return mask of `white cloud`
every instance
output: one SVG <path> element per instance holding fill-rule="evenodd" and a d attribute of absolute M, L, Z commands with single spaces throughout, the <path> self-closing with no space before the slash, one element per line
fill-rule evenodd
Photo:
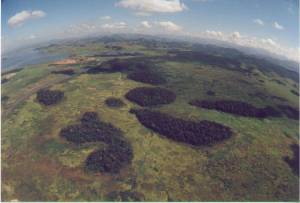
<path fill-rule="evenodd" d="M 279 30 L 283 30 L 285 28 L 277 22 L 276 21 L 273 23 L 273 27 Z"/>
<path fill-rule="evenodd" d="M 28 42 L 33 41 L 37 39 L 36 35 L 32 34 L 30 34 L 30 35 L 17 38 L 17 40 L 24 42 Z"/>
<path fill-rule="evenodd" d="M 33 35 L 30 35 L 28 39 L 32 40 L 37 38 L 36 37 L 36 36 L 32 34 Z"/>
<path fill-rule="evenodd" d="M 258 25 L 263 26 L 264 24 L 264 22 L 260 19 L 254 19 L 253 22 Z"/>
<path fill-rule="evenodd" d="M 141 24 L 144 28 L 151 28 L 152 27 L 148 21 L 142 21 Z"/>
<path fill-rule="evenodd" d="M 161 22 L 156 22 L 156 26 L 157 25 L 167 31 L 171 31 L 173 32 L 183 30 L 181 29 L 183 28 L 178 25 L 170 21 L 159 21 Z"/>
<path fill-rule="evenodd" d="M 31 15 L 33 16 L 31 17 L 39 18 L 43 17 L 47 14 L 43 11 L 39 10 L 34 10 L 36 11 L 32 11 Z"/>
<path fill-rule="evenodd" d="M 194 2 L 206 3 L 207 2 L 212 2 L 214 0 L 191 0 Z"/>
<path fill-rule="evenodd" d="M 101 20 L 111 20 L 112 19 L 111 16 L 105 16 L 101 17 Z"/>
<path fill-rule="evenodd" d="M 119 22 L 117 23 L 111 23 L 103 24 L 101 27 L 105 29 L 123 29 L 127 27 L 127 24 L 124 22 Z"/>
<path fill-rule="evenodd" d="M 31 12 L 32 11 L 23 10 L 25 11 L 22 11 L 9 18 L 8 23 L 8 25 L 12 27 L 16 27 L 21 25 L 26 21 L 31 20 L 29 19 L 41 18 L 45 16 L 46 14 L 45 12 L 40 10 L 36 10 Z"/>
<path fill-rule="evenodd" d="M 223 33 L 219 31 L 214 31 L 206 30 L 205 32 L 205 36 L 210 37 L 216 38 L 214 37 L 218 38 L 222 38 L 223 37 Z"/>
<path fill-rule="evenodd" d="M 212 31 L 208 30 L 204 32 L 196 35 L 192 34 L 190 35 L 196 37 L 197 36 L 201 38 L 206 38 L 219 40 L 237 45 L 255 48 L 262 49 L 263 49 L 271 53 L 287 57 L 289 59 L 300 62 L 300 49 L 298 48 L 293 48 L 287 47 L 281 44 L 277 41 L 270 37 L 262 38 L 253 37 L 245 35 L 240 34 L 238 31 L 231 33 L 227 34 L 217 31 Z"/>
<path fill-rule="evenodd" d="M 265 39 L 261 39 L 262 43 L 272 46 L 274 46 L 274 47 L 278 46 L 276 42 L 269 38 Z"/>
<path fill-rule="evenodd" d="M 188 9 L 187 8 L 184 3 L 181 3 L 180 0 L 122 0 L 117 3 L 114 5 L 121 7 L 130 9 L 135 10 L 141 12 L 151 13 L 154 12 L 158 12 L 165 13 L 163 12 L 169 13 L 176 12 L 180 12 L 186 9 Z"/>
<path fill-rule="evenodd" d="M 85 23 L 81 23 L 81 24 L 70 25 L 67 29 L 63 31 L 65 34 L 70 35 L 78 35 L 78 36 L 95 31 L 96 27 L 94 24 Z"/>
<path fill-rule="evenodd" d="M 234 43 L 243 46 L 257 48 L 266 50 L 272 53 L 285 56 L 290 59 L 294 60 L 299 61 L 299 51 L 293 48 L 289 48 L 282 45 L 278 42 L 277 43 L 274 39 L 268 38 L 259 38 L 243 35 L 242 37 L 232 42 Z"/>
<path fill-rule="evenodd" d="M 239 40 L 241 37 L 240 33 L 236 31 L 234 32 L 230 35 L 230 38 L 233 40 Z"/>
<path fill-rule="evenodd" d="M 135 12 L 134 14 L 137 16 L 141 16 L 146 17 L 144 16 L 149 16 L 152 14 L 145 12 Z"/>
<path fill-rule="evenodd" d="M 21 25 L 24 21 L 28 20 L 31 16 L 31 13 L 28 11 L 23 11 L 21 12 L 20 12 L 16 14 L 10 18 L 9 18 L 8 23 L 11 27 L 18 26 L 16 25 Z"/>

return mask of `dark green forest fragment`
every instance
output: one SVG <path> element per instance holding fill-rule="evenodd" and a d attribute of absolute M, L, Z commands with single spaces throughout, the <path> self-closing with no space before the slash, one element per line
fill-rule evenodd
<path fill-rule="evenodd" d="M 149 84 L 156 85 L 164 84 L 167 81 L 157 73 L 155 73 L 151 71 L 135 71 L 137 72 L 133 72 L 127 75 L 127 79 L 128 78 L 132 80 L 140 82 Z"/>
<path fill-rule="evenodd" d="M 122 72 L 123 72 L 128 70 L 133 64 L 125 60 L 115 59 L 111 59 L 113 60 L 106 61 L 101 64 L 96 66 L 91 66 L 85 68 L 89 69 L 87 71 L 88 74 L 107 73 Z"/>
<path fill-rule="evenodd" d="M 127 73 L 133 71 L 138 71 L 136 70 L 143 71 L 147 71 L 151 68 L 150 67 L 149 63 L 146 63 L 145 60 L 143 57 L 144 60 L 135 58 L 130 58 L 132 59 L 115 59 L 109 60 L 104 62 L 99 65 L 93 66 L 88 66 L 83 68 L 88 70 L 86 72 L 86 73 L 91 74 L 106 73 L 125 72 Z"/>
<path fill-rule="evenodd" d="M 36 97 L 38 102 L 45 105 L 52 105 L 57 103 L 62 100 L 64 96 L 64 92 L 63 92 L 59 90 L 54 90 L 42 89 L 37 92 L 37 97 Z"/>
<path fill-rule="evenodd" d="M 298 120 L 299 120 L 299 110 L 290 106 L 286 105 L 278 105 L 277 107 L 279 108 L 284 115 L 291 119 Z"/>
<path fill-rule="evenodd" d="M 189 121 L 178 118 L 162 113 L 145 109 L 136 110 L 138 109 L 133 109 L 130 113 L 134 113 L 141 124 L 150 129 L 166 137 L 175 141 L 193 145 L 197 146 L 213 144 L 227 139 L 232 136 L 232 132 L 230 128 L 221 124 L 211 121 L 203 120 L 199 122 Z"/>
<path fill-rule="evenodd" d="M 79 124 L 70 125 L 62 129 L 59 135 L 63 137 L 67 140 L 74 143 L 79 144 L 90 142 L 97 142 L 101 141 L 110 144 L 114 142 L 114 139 L 119 139 L 116 137 L 121 137 L 122 133 L 120 129 L 116 128 L 111 124 L 109 123 L 101 122 L 95 117 L 93 112 L 88 112 L 83 115 L 81 119 L 81 123 Z"/>
<path fill-rule="evenodd" d="M 130 144 L 125 141 L 121 139 L 117 139 L 115 143 L 112 144 L 107 148 L 103 150 L 97 150 L 93 152 L 87 157 L 86 162 L 86 168 L 91 171 L 100 172 L 118 173 L 120 169 L 129 164 L 130 164 L 131 161 L 133 157 L 133 153 Z"/>
<path fill-rule="evenodd" d="M 164 104 L 169 104 L 176 100 L 176 94 L 169 90 L 164 88 L 154 87 L 139 87 L 129 91 L 125 96 L 127 99 L 141 106 L 152 106 Z"/>
<path fill-rule="evenodd" d="M 190 102 L 191 105 L 207 109 L 213 109 L 219 111 L 236 115 L 240 116 L 251 117 L 259 118 L 274 117 L 279 117 L 281 114 L 274 108 L 270 106 L 269 106 L 262 108 L 258 108 L 250 104 L 241 101 L 227 100 L 210 101 L 208 100 L 194 100 Z"/>
<path fill-rule="evenodd" d="M 105 143 L 109 146 L 104 149 L 98 150 L 91 153 L 87 158 L 85 162 L 86 166 L 86 169 L 96 172 L 114 173 L 118 173 L 120 170 L 122 168 L 130 163 L 133 157 L 133 152 L 130 143 L 126 141 L 121 130 L 115 127 L 111 124 L 100 121 L 96 112 L 85 112 L 80 120 L 82 122 L 79 124 L 71 125 L 66 127 L 61 130 L 60 135 L 67 140 L 76 144 L 81 144 L 89 142 L 98 142 L 100 141 Z"/>

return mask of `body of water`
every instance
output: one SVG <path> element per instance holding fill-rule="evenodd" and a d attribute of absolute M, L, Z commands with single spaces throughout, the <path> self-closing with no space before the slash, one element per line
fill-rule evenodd
<path fill-rule="evenodd" d="M 1 72 L 4 72 L 10 70 L 21 68 L 23 68 L 28 65 L 31 65 L 43 63 L 47 63 L 63 59 L 69 56 L 68 54 L 56 53 L 48 53 L 39 51 L 33 48 L 29 48 L 25 49 L 17 50 L 16 51 L 8 53 L 3 55 L 1 59 Z"/>

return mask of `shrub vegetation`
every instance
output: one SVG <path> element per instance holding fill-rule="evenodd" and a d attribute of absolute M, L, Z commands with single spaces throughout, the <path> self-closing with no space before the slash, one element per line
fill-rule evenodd
<path fill-rule="evenodd" d="M 50 73 L 57 74 L 71 75 L 75 74 L 75 73 L 73 69 L 67 69 L 63 70 L 53 71 Z"/>
<path fill-rule="evenodd" d="M 5 78 L 4 77 L 1 81 L 1 84 L 3 84 L 9 81 L 9 79 Z"/>
<path fill-rule="evenodd" d="M 297 96 L 299 96 L 299 92 L 295 90 L 290 90 L 291 93 Z"/>
<path fill-rule="evenodd" d="M 110 97 L 111 98 L 107 98 L 105 101 L 105 104 L 110 107 L 115 108 L 119 108 L 125 105 L 125 104 L 122 100 L 118 98 Z"/>
<path fill-rule="evenodd" d="M 3 102 L 6 102 L 9 98 L 9 97 L 5 95 L 1 97 L 1 101 Z"/>
<path fill-rule="evenodd" d="M 299 176 L 299 145 L 297 144 L 293 144 L 292 143 L 291 148 L 293 152 L 293 156 L 292 158 L 286 157 L 284 159 L 288 164 L 291 168 L 295 174 Z"/>
<path fill-rule="evenodd" d="M 210 90 L 209 90 L 205 93 L 209 96 L 215 96 L 215 92 Z"/>

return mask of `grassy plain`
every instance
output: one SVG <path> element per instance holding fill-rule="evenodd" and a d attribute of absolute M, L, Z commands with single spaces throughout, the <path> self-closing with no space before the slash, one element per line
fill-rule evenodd
<path fill-rule="evenodd" d="M 131 89 L 148 85 L 127 79 L 126 73 L 114 73 L 84 74 L 80 65 L 73 67 L 77 73 L 73 76 L 51 74 L 51 70 L 59 69 L 45 64 L 20 70 L 10 81 L 2 85 L 2 96 L 6 95 L 10 98 L 2 104 L 2 200 L 7 201 L 15 200 L 30 201 L 40 200 L 57 201 L 101 201 L 118 200 L 129 201 L 133 200 L 160 201 L 277 201 L 298 200 L 298 177 L 282 158 L 286 156 L 292 157 L 291 144 L 298 143 L 298 122 L 285 117 L 260 119 L 241 117 L 215 111 L 202 109 L 189 105 L 188 102 L 193 99 L 233 99 L 240 100 L 260 106 L 286 103 L 297 108 L 299 98 L 289 91 L 295 89 L 293 81 L 276 75 L 266 75 L 257 70 L 258 76 L 246 76 L 238 72 L 191 62 L 162 61 L 158 63 L 157 71 L 167 79 L 167 83 L 161 86 L 174 91 L 177 95 L 176 101 L 171 104 L 152 108 L 182 118 L 192 120 L 209 120 L 218 122 L 231 127 L 234 132 L 233 137 L 219 144 L 211 146 L 194 147 L 169 140 L 142 126 L 129 110 L 134 107 L 139 107 L 125 99 L 124 95 Z M 91 152 L 106 145 L 102 143 L 85 144 L 78 146 L 68 142 L 59 136 L 60 130 L 67 125 L 76 123 L 85 111 L 97 111 L 101 120 L 111 123 L 122 130 L 133 147 L 134 157 L 132 163 L 116 175 L 93 173 L 84 170 L 84 161 Z M 55 106 L 44 106 L 36 102 L 35 92 L 43 86 L 64 91 L 66 97 Z M 110 97 L 120 98 L 127 104 L 120 108 L 109 108 L 104 101 Z M 95 45 L 84 50 L 78 50 L 72 47 L 65 48 L 79 54 L 106 49 Z M 262 99 L 248 94 L 262 93 L 267 96 Z M 206 95 L 207 90 L 215 91 L 215 96 Z M 286 101 L 276 100 L 270 96 L 283 97 Z M 278 84 L 271 79 L 281 80 L 285 85 Z M 142 47 L 135 47 L 139 50 L 147 49 Z M 258 81 L 264 79 L 264 84 Z"/>

